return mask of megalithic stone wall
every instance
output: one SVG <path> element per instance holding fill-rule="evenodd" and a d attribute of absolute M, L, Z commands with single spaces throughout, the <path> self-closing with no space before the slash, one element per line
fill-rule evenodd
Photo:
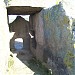
<path fill-rule="evenodd" d="M 25 20 L 25 19 L 20 16 L 17 16 L 15 20 L 11 23 L 9 24 L 9 28 L 11 33 L 9 34 L 12 34 L 12 32 L 15 32 L 11 39 L 10 40 L 10 48 L 15 50 L 15 45 L 14 47 L 15 39 L 20 38 L 24 39 L 23 40 L 23 48 L 21 49 L 28 50 L 30 49 L 30 42 L 29 38 L 30 40 L 29 33 L 29 22 Z"/>
<path fill-rule="evenodd" d="M 72 31 L 72 19 L 67 16 L 65 10 L 64 11 L 63 7 L 61 3 L 58 5 L 56 5 L 51 8 L 45 9 L 38 13 L 32 16 L 34 17 L 32 17 L 33 23 L 33 30 L 34 28 L 36 35 L 35 33 L 36 40 L 36 44 L 37 44 L 35 52 L 36 58 L 37 58 L 42 61 L 46 63 L 48 68 L 51 69 L 52 69 L 53 73 L 53 75 L 74 75 L 74 52 L 73 54 L 74 50 L 73 48 Z"/>
<path fill-rule="evenodd" d="M 4 0 L 0 0 L 0 73 L 2 73 L 4 75 L 4 74 L 6 70 L 8 65 L 7 66 L 8 62 L 8 58 L 10 49 L 9 48 L 9 30 L 7 22 L 7 12 L 6 7 L 3 1 Z"/>
<path fill-rule="evenodd" d="M 51 66 L 55 73 L 54 75 L 69 75 L 67 74 L 72 75 L 74 75 L 73 66 L 74 68 L 74 60 L 73 55 L 74 57 L 73 52 L 74 52 L 72 38 L 72 19 L 69 18 L 66 14 L 65 10 L 63 8 L 62 4 L 58 4 L 60 5 L 56 5 L 49 9 L 44 10 L 43 16 L 44 20 L 43 19 L 44 25 L 44 29 L 45 43 L 46 47 L 44 51 L 44 58 L 47 60 L 44 60 L 48 62 L 46 63 Z"/>

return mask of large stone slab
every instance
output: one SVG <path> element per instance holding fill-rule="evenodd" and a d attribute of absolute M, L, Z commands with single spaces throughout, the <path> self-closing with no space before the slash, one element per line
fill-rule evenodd
<path fill-rule="evenodd" d="M 69 68 L 73 69 L 74 65 L 72 61 L 74 61 L 73 57 L 72 59 L 70 59 L 71 55 L 70 57 L 69 52 L 73 54 L 74 50 L 73 49 L 72 34 L 71 20 L 66 14 L 65 8 L 64 10 L 63 7 L 61 3 L 58 5 L 56 5 L 49 9 L 44 10 L 43 16 L 44 20 L 43 19 L 44 24 L 45 44 L 46 47 L 44 51 L 44 55 L 46 59 L 45 61 L 47 61 L 47 63 L 51 68 L 52 66 L 53 71 L 57 72 L 53 75 L 68 75 L 69 72 L 69 75 L 74 75 L 74 72 L 70 70 L 69 69 Z M 69 61 L 68 59 L 69 57 Z"/>
<path fill-rule="evenodd" d="M 73 44 L 72 35 L 73 37 L 72 30 L 72 23 L 73 19 L 68 16 L 71 16 L 66 14 L 66 9 L 64 9 L 64 7 L 63 3 L 58 3 L 60 4 L 56 5 L 51 8 L 45 9 L 41 11 L 41 12 L 34 15 L 33 16 L 33 27 L 34 25 L 33 29 L 34 29 L 36 34 L 35 34 L 37 46 L 36 49 L 35 53 L 36 51 L 36 58 L 40 59 L 40 60 L 44 59 L 43 60 L 47 65 L 48 68 L 53 70 L 53 74 L 56 75 L 73 75 L 75 74 L 74 71 L 75 70 L 74 67 L 74 51 Z"/>

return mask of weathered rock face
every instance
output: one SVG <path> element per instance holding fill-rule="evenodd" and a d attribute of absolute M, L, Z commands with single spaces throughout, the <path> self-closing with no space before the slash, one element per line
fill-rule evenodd
<path fill-rule="evenodd" d="M 33 27 L 30 27 L 30 29 L 35 31 L 35 36 L 36 42 L 36 46 L 35 50 L 32 46 L 31 48 L 31 49 L 34 54 L 35 56 L 36 54 L 36 57 L 42 61 L 43 59 L 43 49 L 45 41 L 44 38 L 44 31 L 43 28 L 44 30 L 43 26 L 44 27 L 42 16 L 42 12 L 38 13 L 34 15 L 30 16 L 30 24 L 32 25 L 29 25 Z M 32 45 L 32 43 L 30 44 Z M 32 39 L 31 38 L 31 40 L 32 40 Z"/>
<path fill-rule="evenodd" d="M 9 46 L 9 30 L 7 22 L 7 14 L 6 7 L 3 1 L 4 0 L 1 0 L 0 3 L 0 11 L 1 9 L 0 14 L 0 75 L 2 72 L 2 75 L 4 75 L 5 72 L 8 66 L 8 62 L 9 52 L 10 51 Z"/>
<path fill-rule="evenodd" d="M 56 75 L 68 75 L 68 72 L 69 70 L 66 69 L 70 68 L 73 69 L 74 65 L 73 63 L 74 59 L 70 56 L 73 55 L 74 50 L 73 52 L 72 34 L 72 26 L 71 28 L 72 24 L 71 19 L 69 19 L 69 18 L 66 14 L 65 10 L 63 8 L 62 4 L 58 4 L 60 5 L 57 5 L 53 7 L 50 9 L 48 9 L 44 10 L 43 16 L 44 18 L 44 22 L 43 20 L 44 24 L 44 30 L 45 40 L 46 50 L 44 52 L 44 56 L 46 56 L 47 62 L 51 67 L 50 61 L 52 61 L 52 65 L 54 68 L 52 69 L 55 69 L 56 66 L 57 71 Z M 70 71 L 69 74 L 70 75 L 74 75 L 73 71 L 70 70 Z"/>
<path fill-rule="evenodd" d="M 23 40 L 23 49 L 28 50 L 30 49 L 30 44 L 29 37 L 30 39 L 29 34 L 29 22 L 25 20 L 20 16 L 19 16 L 15 19 L 16 20 L 9 25 L 10 31 L 10 32 L 14 32 L 14 34 L 10 41 L 10 45 L 11 49 L 15 49 L 14 45 L 15 41 L 15 39 L 20 38 L 24 39 Z"/>
<path fill-rule="evenodd" d="M 61 3 L 58 5 L 54 6 L 51 8 L 42 10 L 41 12 L 36 14 L 31 17 L 33 21 L 33 25 L 32 23 L 33 27 L 34 25 L 33 30 L 34 30 L 36 34 L 35 33 L 36 41 L 37 44 L 35 54 L 37 58 L 45 62 L 48 66 L 50 68 L 53 70 L 54 75 L 74 75 L 73 69 L 74 66 L 73 61 L 74 63 L 73 53 L 74 52 L 72 40 L 72 19 L 69 18 L 66 14 L 65 9 L 64 11 L 63 7 Z"/>

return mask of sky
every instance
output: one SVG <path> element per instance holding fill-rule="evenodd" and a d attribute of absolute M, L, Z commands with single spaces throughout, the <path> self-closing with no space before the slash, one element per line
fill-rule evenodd
<path fill-rule="evenodd" d="M 63 8 L 65 9 L 66 13 L 66 15 L 70 17 L 75 18 L 75 0 L 62 0 L 64 1 L 63 4 Z"/>
<path fill-rule="evenodd" d="M 14 15 L 10 15 L 9 18 L 9 23 L 11 23 L 15 20 L 18 15 Z M 29 15 L 24 15 L 26 16 L 22 15 L 19 15 L 20 16 L 24 18 L 25 20 L 29 21 Z"/>
<path fill-rule="evenodd" d="M 17 5 L 22 6 L 26 6 L 39 7 L 39 6 L 44 7 L 50 7 L 54 5 L 61 0 L 13 0 L 9 2 L 10 7 L 11 5 L 16 6 L 14 5 L 19 6 Z"/>

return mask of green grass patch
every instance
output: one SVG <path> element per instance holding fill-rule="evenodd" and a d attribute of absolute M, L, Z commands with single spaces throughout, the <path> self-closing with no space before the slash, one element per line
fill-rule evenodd
<path fill-rule="evenodd" d="M 73 62 L 74 58 L 75 58 L 74 54 L 70 51 L 68 51 L 65 56 L 64 61 L 65 65 L 70 69 L 72 69 L 74 67 Z"/>
<path fill-rule="evenodd" d="M 42 64 L 39 60 L 36 60 L 35 58 L 33 59 L 28 62 L 29 64 L 29 68 L 35 72 L 34 75 L 51 75 L 51 72 L 43 65 Z"/>

